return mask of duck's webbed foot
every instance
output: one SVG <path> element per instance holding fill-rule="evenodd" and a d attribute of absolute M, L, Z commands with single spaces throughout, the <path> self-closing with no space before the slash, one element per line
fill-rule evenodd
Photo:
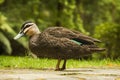
<path fill-rule="evenodd" d="M 60 68 L 56 68 L 55 71 L 62 71 L 66 69 L 67 68 L 62 68 L 64 67 Z"/>
<path fill-rule="evenodd" d="M 56 68 L 55 71 L 62 71 L 62 69 L 60 68 Z"/>

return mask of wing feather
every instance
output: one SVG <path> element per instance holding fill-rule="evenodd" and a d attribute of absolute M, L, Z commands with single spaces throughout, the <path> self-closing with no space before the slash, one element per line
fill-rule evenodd
<path fill-rule="evenodd" d="M 51 27 L 47 29 L 43 32 L 46 32 L 51 35 L 55 37 L 62 38 L 66 38 L 80 42 L 87 44 L 94 44 L 96 42 L 102 42 L 100 40 L 90 37 L 81 33 L 77 31 L 73 31 L 62 27 Z"/>

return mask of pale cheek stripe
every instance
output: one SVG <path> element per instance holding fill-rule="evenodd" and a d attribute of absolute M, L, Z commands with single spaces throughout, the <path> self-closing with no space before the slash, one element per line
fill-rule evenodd
<path fill-rule="evenodd" d="M 31 27 L 27 27 L 29 28 L 27 28 L 22 32 L 26 33 Z"/>

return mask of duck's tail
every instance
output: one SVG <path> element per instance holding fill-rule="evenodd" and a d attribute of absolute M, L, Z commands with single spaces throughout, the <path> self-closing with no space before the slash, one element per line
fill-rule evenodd
<path fill-rule="evenodd" d="M 84 45 L 82 46 L 87 46 L 87 47 L 90 51 L 91 52 L 99 52 L 107 50 L 105 48 L 101 48 L 94 44 L 92 45 Z"/>
<path fill-rule="evenodd" d="M 98 52 L 105 51 L 105 48 L 90 48 L 90 51 L 93 52 Z"/>

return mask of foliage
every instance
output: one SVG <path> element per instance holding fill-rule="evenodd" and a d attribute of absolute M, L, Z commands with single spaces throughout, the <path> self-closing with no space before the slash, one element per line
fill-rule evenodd
<path fill-rule="evenodd" d="M 118 58 L 119 57 L 120 49 L 119 51 L 120 45 L 119 41 L 120 39 L 120 31 L 119 33 L 120 29 L 120 26 L 118 24 L 108 23 L 104 23 L 102 24 L 98 26 L 97 25 L 95 32 L 96 30 L 95 34 L 96 32 L 95 36 L 101 39 L 104 43 L 103 47 L 106 47 L 107 49 L 107 54 L 104 55 L 107 57 L 114 58 Z"/>
<path fill-rule="evenodd" d="M 120 41 L 120 31 L 119 33 L 120 29 L 120 23 L 119 23 L 120 21 L 119 16 L 120 18 L 120 6 L 119 2 L 120 2 L 119 0 L 116 0 L 115 2 L 112 0 L 108 0 L 110 1 L 105 0 L 104 2 L 103 0 L 104 4 L 99 4 L 103 7 L 104 7 L 102 12 L 104 15 L 101 14 L 101 15 L 103 18 L 104 19 L 100 21 L 103 21 L 99 24 L 95 26 L 95 30 L 94 34 L 95 32 L 95 37 L 99 38 L 100 39 L 104 42 L 103 46 L 106 47 L 107 50 L 105 51 L 107 51 L 105 55 L 105 53 L 103 54 L 107 57 L 114 58 L 119 58 L 120 56 L 119 52 L 120 53 L 119 47 L 120 47 L 119 39 Z"/>
<path fill-rule="evenodd" d="M 0 35 L 1 39 L 0 37 L 1 46 L 1 50 L 4 49 L 2 50 L 8 51 L 4 53 L 12 54 L 11 53 L 12 51 L 9 40 L 5 37 L 5 35 L 0 32 Z M 2 46 L 2 44 L 3 44 L 3 45 Z M 3 51 L 1 51 L 1 52 L 2 52 Z"/>
<path fill-rule="evenodd" d="M 13 53 L 12 52 L 12 48 L 10 40 L 12 39 L 14 42 L 13 38 L 16 34 L 12 27 L 10 25 L 7 21 L 7 19 L 1 12 L 0 15 L 0 22 L 1 20 L 0 25 L 0 32 L 1 30 L 0 35 L 0 45 L 1 47 L 0 54 L 4 53 L 9 54 Z M 18 42 L 24 46 L 22 47 L 26 47 L 24 43 L 20 41 Z M 23 40 L 22 39 L 22 41 L 23 41 Z"/>
<path fill-rule="evenodd" d="M 5 50 L 6 52 L 5 53 L 11 54 L 12 51 L 10 43 L 8 39 L 4 34 L 3 32 L 0 32 L 0 40 L 1 46 L 1 50 Z M 12 32 L 13 31 L 12 28 L 10 28 L 6 21 L 6 17 L 1 13 L 0 14 L 0 22 L 1 20 L 0 25 L 0 30 L 3 30 L 8 32 Z M 1 54 L 2 52 L 3 51 L 0 52 Z"/>

